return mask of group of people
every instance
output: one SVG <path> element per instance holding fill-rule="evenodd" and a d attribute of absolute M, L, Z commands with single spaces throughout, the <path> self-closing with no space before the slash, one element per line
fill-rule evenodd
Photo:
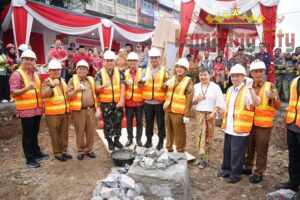
<path fill-rule="evenodd" d="M 219 85 L 213 82 L 211 77 L 212 73 L 208 67 L 201 67 L 198 74 L 199 83 L 194 85 L 193 78 L 190 73 L 191 62 L 186 58 L 178 58 L 171 75 L 162 63 L 161 51 L 153 46 L 147 54 L 149 62 L 146 68 L 140 66 L 140 59 L 139 54 L 133 51 L 126 53 L 126 68 L 121 67 L 115 62 L 123 56 L 118 56 L 112 51 L 108 50 L 103 53 L 103 67 L 97 70 L 94 77 L 90 75 L 90 64 L 84 59 L 78 60 L 75 65 L 74 73 L 68 82 L 61 78 L 64 60 L 53 58 L 48 63 L 48 78 L 42 82 L 35 72 L 36 55 L 32 50 L 28 49 L 21 54 L 21 62 L 19 68 L 10 76 L 10 88 L 11 94 L 16 104 L 17 113 L 21 120 L 23 131 L 22 141 L 27 166 L 32 167 L 40 167 L 39 160 L 49 158 L 41 150 L 38 144 L 38 134 L 41 117 L 44 113 L 50 135 L 54 157 L 61 162 L 73 158 L 68 152 L 68 127 L 71 120 L 75 128 L 77 149 L 77 159 L 82 161 L 85 157 L 96 158 L 96 154 L 93 150 L 94 138 L 96 131 L 96 118 L 100 109 L 104 122 L 104 134 L 107 141 L 109 150 L 119 149 L 124 147 L 120 141 L 123 115 L 126 114 L 128 139 L 125 146 L 130 146 L 134 140 L 137 145 L 149 148 L 153 146 L 152 139 L 154 131 L 154 121 L 156 120 L 159 141 L 155 147 L 159 150 L 164 148 L 164 141 L 166 137 L 165 149 L 169 152 L 184 152 L 186 147 L 186 124 L 190 122 L 193 115 L 196 120 L 196 143 L 199 154 L 194 164 L 203 169 L 209 165 L 210 153 L 212 146 L 216 117 L 223 116 L 222 128 L 225 134 L 223 162 L 218 176 L 225 178 L 228 183 L 236 183 L 240 181 L 242 174 L 248 174 L 250 183 L 258 183 L 262 181 L 267 165 L 268 148 L 273 122 L 280 105 L 280 99 L 276 88 L 272 83 L 265 80 L 267 67 L 263 58 L 254 60 L 248 67 L 238 62 L 231 67 L 228 73 L 233 85 L 227 89 L 225 98 Z M 292 82 L 290 89 L 290 97 L 286 120 L 288 132 L 289 164 L 289 170 L 290 180 L 279 187 L 297 190 L 300 184 L 300 143 L 299 86 L 298 76 Z M 141 140 L 143 132 L 143 116 L 145 116 L 145 134 L 147 139 L 144 145 Z M 133 126 L 134 117 L 136 121 L 136 134 L 134 139 Z"/>
<path fill-rule="evenodd" d="M 62 66 L 62 76 L 67 82 L 72 76 L 74 72 L 75 74 L 76 63 L 82 59 L 86 61 L 89 65 L 89 75 L 95 76 L 96 72 L 102 68 L 103 64 L 103 52 L 95 47 L 80 45 L 76 48 L 75 43 L 71 43 L 68 48 L 65 48 L 64 45 L 60 39 L 56 39 L 51 46 L 49 51 L 47 54 L 47 63 L 52 59 L 56 59 L 61 62 Z M 0 42 L 0 103 L 5 103 L 11 100 L 9 88 L 9 78 L 12 73 L 18 68 L 20 64 L 20 59 L 16 56 L 21 54 L 24 50 L 31 49 L 31 45 L 22 44 L 17 48 L 13 43 L 9 43 L 4 46 L 1 40 Z M 122 48 L 120 49 L 118 53 L 116 62 L 121 70 L 126 68 L 127 64 L 127 54 L 134 50 L 139 56 L 139 67 L 145 68 L 148 62 L 148 52 L 149 48 L 147 45 L 142 48 L 142 45 L 139 44 L 134 48 L 132 44 L 127 44 Z M 39 73 L 43 74 L 48 72 L 48 64 L 43 65 L 39 65 Z"/>
<path fill-rule="evenodd" d="M 209 51 L 207 50 L 202 53 L 204 54 L 193 54 L 193 56 L 188 55 L 188 59 L 190 60 L 191 64 L 191 68 L 190 72 L 192 75 L 194 83 L 195 81 L 199 81 L 198 78 L 199 67 L 208 69 L 211 73 L 211 77 L 221 88 L 224 94 L 232 84 L 229 74 L 230 68 L 236 64 L 244 65 L 248 74 L 250 65 L 254 60 L 259 59 L 264 62 L 268 71 L 271 64 L 274 66 L 274 72 L 276 81 L 275 85 L 280 97 L 281 101 L 288 102 L 289 96 L 289 86 L 294 78 L 299 75 L 298 71 L 300 64 L 300 47 L 296 47 L 294 52 L 282 52 L 282 49 L 278 47 L 274 49 L 274 54 L 272 57 L 266 50 L 265 43 L 260 43 L 259 48 L 259 52 L 255 53 L 246 52 L 243 46 L 240 46 L 230 57 L 227 52 L 225 57 L 224 51 L 219 51 L 217 56 L 213 60 Z"/>

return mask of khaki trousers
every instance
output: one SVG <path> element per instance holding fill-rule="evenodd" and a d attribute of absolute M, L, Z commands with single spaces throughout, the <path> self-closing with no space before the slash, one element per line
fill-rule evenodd
<path fill-rule="evenodd" d="M 94 136 L 96 133 L 96 126 L 95 109 L 83 109 L 79 111 L 72 111 L 72 117 L 75 130 L 76 134 L 76 141 L 77 145 L 78 153 L 88 153 L 92 151 L 94 142 Z"/>
<path fill-rule="evenodd" d="M 173 145 L 175 141 L 175 144 L 177 152 L 183 152 L 185 151 L 186 141 L 186 132 L 185 125 L 183 122 L 183 115 L 169 112 L 165 112 L 165 119 L 167 131 L 167 142 L 166 147 L 169 152 L 172 152 L 173 150 Z"/>
<path fill-rule="evenodd" d="M 254 126 L 253 126 L 249 137 L 249 141 L 248 150 L 246 156 L 246 169 L 248 169 L 252 170 L 254 163 L 255 155 L 256 157 L 256 164 L 254 172 L 254 174 L 261 176 L 263 175 L 266 170 L 267 164 L 267 157 L 269 144 L 271 133 L 272 128 L 265 128 Z"/>
<path fill-rule="evenodd" d="M 55 155 L 56 156 L 62 155 L 60 154 L 67 152 L 68 142 L 68 133 L 69 119 L 69 115 L 67 114 L 64 114 L 60 115 L 46 115 L 46 123 L 48 127 L 49 133 L 51 138 L 51 142 L 54 156 Z"/>
<path fill-rule="evenodd" d="M 209 112 L 205 112 L 195 111 L 196 129 L 196 133 L 198 133 L 198 135 L 196 135 L 196 146 L 199 154 L 203 159 L 208 160 L 208 157 L 211 150 L 213 139 L 214 139 L 215 119 L 209 119 L 208 121 L 207 116 L 211 113 Z"/>

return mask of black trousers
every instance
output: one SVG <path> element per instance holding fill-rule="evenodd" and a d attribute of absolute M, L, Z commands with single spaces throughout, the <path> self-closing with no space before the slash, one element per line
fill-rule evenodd
<path fill-rule="evenodd" d="M 143 128 L 143 106 L 138 106 L 140 107 L 126 107 L 125 113 L 126 111 L 127 127 L 128 139 L 133 139 L 133 119 L 135 115 L 136 123 L 136 138 L 137 140 L 141 140 Z"/>
<path fill-rule="evenodd" d="M 145 117 L 146 123 L 146 135 L 148 140 L 151 140 L 153 135 L 154 122 L 155 116 L 156 118 L 157 125 L 158 131 L 158 135 L 160 139 L 164 139 L 166 134 L 165 131 L 165 126 L 164 115 L 163 104 L 151 104 L 145 103 L 144 106 Z"/>
<path fill-rule="evenodd" d="M 223 158 L 222 171 L 228 174 L 232 177 L 240 177 L 242 173 L 243 166 L 245 159 L 245 153 L 247 148 L 248 142 L 248 137 L 240 136 L 233 136 L 225 133 L 224 148 L 223 154 L 224 152 Z"/>
<path fill-rule="evenodd" d="M 104 124 L 104 134 L 106 139 L 112 139 L 115 137 L 119 137 L 121 136 L 122 122 L 123 112 L 123 108 L 121 107 L 117 108 L 116 105 L 116 103 L 101 103 L 100 106 L 102 112 Z"/>
<path fill-rule="evenodd" d="M 23 131 L 22 140 L 23 150 L 27 161 L 33 161 L 36 157 L 40 156 L 41 152 L 38 142 L 38 135 L 40 124 L 41 116 L 33 116 L 35 117 L 21 118 L 22 129 Z"/>
<path fill-rule="evenodd" d="M 289 166 L 288 171 L 289 169 L 289 174 L 290 182 L 293 184 L 300 185 L 300 133 L 294 132 L 288 129 L 287 132 L 287 139 L 289 154 Z"/>
<path fill-rule="evenodd" d="M 0 75 L 0 101 L 5 100 L 3 99 L 10 100 L 10 96 L 9 81 L 9 76 L 7 75 L 4 76 Z"/>

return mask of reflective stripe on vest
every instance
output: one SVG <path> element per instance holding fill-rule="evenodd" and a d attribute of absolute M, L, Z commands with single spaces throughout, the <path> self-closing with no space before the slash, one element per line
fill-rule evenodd
<path fill-rule="evenodd" d="M 28 110 L 38 108 L 42 108 L 42 100 L 40 95 L 40 91 L 41 83 L 39 78 L 38 75 L 34 74 L 34 81 L 35 89 L 32 89 L 27 91 L 21 95 L 17 96 L 14 97 L 17 111 L 18 110 Z M 24 87 L 26 88 L 30 84 L 31 80 L 27 74 L 23 70 L 19 68 L 17 71 L 20 75 L 24 83 Z"/>
<path fill-rule="evenodd" d="M 69 107 L 71 111 L 81 110 L 81 108 L 82 92 L 80 91 L 71 98 L 70 99 Z M 95 108 L 97 105 L 96 101 L 95 86 L 95 82 L 93 77 L 89 76 L 87 76 L 87 80 L 88 80 L 91 86 L 92 90 L 92 92 L 94 100 Z M 77 74 L 74 74 L 73 77 L 73 82 L 74 90 L 78 89 L 80 84 L 80 82 L 79 78 Z"/>
<path fill-rule="evenodd" d="M 164 108 L 168 108 L 170 105 L 170 111 L 174 113 L 183 114 L 185 113 L 186 101 L 185 91 L 191 79 L 192 78 L 186 77 L 184 77 L 175 87 L 175 81 L 176 79 L 174 75 L 171 82 L 174 83 L 174 84 L 168 87 L 167 95 L 166 100 L 164 104 Z"/>
<path fill-rule="evenodd" d="M 114 68 L 112 79 L 111 78 L 105 68 L 102 68 L 100 72 L 101 73 L 102 83 L 104 85 L 108 85 L 102 89 L 98 96 L 98 102 L 101 103 L 107 103 L 116 102 L 116 103 L 120 101 L 120 87 L 121 89 L 120 80 L 120 73 L 118 68 Z"/>
<path fill-rule="evenodd" d="M 245 103 L 246 98 L 247 90 L 244 86 L 241 87 L 235 100 L 233 118 L 234 119 L 233 126 L 235 132 L 238 133 L 249 133 L 251 130 L 253 124 L 254 112 L 249 110 L 247 110 Z M 226 128 L 227 117 L 229 106 L 231 95 L 231 89 L 229 89 L 226 95 L 226 107 L 225 111 L 222 125 L 222 129 Z"/>
<path fill-rule="evenodd" d="M 276 112 L 275 108 L 269 105 L 269 99 L 266 95 L 267 90 L 268 91 L 271 91 L 271 83 L 266 81 L 263 85 L 259 92 L 259 96 L 261 100 L 261 103 L 257 106 L 255 107 L 254 124 L 255 126 L 268 128 L 273 126 L 273 121 L 275 114 L 276 116 Z"/>
<path fill-rule="evenodd" d="M 291 124 L 295 123 L 296 127 L 300 127 L 300 114 L 299 116 L 300 109 L 300 105 L 298 91 L 298 82 L 300 77 L 296 77 L 292 82 L 291 84 L 290 91 L 290 97 L 289 104 L 287 108 L 286 121 L 287 124 Z"/>
<path fill-rule="evenodd" d="M 68 112 L 69 112 L 69 105 L 67 97 L 67 86 L 64 80 L 62 79 L 60 79 L 63 91 L 62 89 L 61 91 L 61 86 L 57 86 L 53 88 L 53 96 L 44 99 L 45 107 L 45 115 L 55 115 L 64 114 Z M 53 82 L 51 78 L 48 78 L 49 82 L 51 83 Z"/>
<path fill-rule="evenodd" d="M 125 78 L 126 82 L 129 81 L 133 83 L 130 85 L 126 85 L 126 91 L 125 96 L 126 100 L 132 100 L 136 102 L 143 102 L 142 89 L 143 88 L 139 87 L 138 82 L 141 80 L 142 76 L 142 70 L 143 69 L 139 68 L 136 73 L 135 79 L 133 81 L 129 69 L 125 71 Z"/>
<path fill-rule="evenodd" d="M 147 80 L 143 88 L 143 98 L 146 100 L 151 100 L 164 101 L 165 99 L 165 95 L 166 91 L 164 87 L 163 87 L 166 70 L 165 67 L 161 67 L 154 77 L 152 75 L 152 68 L 149 66 L 148 65 L 145 75 Z"/>

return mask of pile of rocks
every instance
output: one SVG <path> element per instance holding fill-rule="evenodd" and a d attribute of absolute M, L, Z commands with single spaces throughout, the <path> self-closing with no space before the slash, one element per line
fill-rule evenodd
<path fill-rule="evenodd" d="M 122 174 L 117 171 L 114 171 L 108 175 L 104 180 L 101 180 L 97 182 L 96 187 L 93 192 L 93 196 L 91 200 L 144 200 L 144 197 L 141 195 L 143 191 L 143 185 L 135 182 L 133 179 L 128 176 L 124 174 Z"/>
<path fill-rule="evenodd" d="M 281 189 L 279 190 L 278 190 L 274 192 L 268 194 L 267 196 L 267 200 L 296 200 L 298 199 L 297 195 L 294 191 L 290 190 Z"/>
<path fill-rule="evenodd" d="M 177 164 L 179 160 L 184 160 L 186 159 L 185 154 L 179 153 L 168 153 L 163 150 L 159 151 L 153 148 L 148 149 L 146 148 L 138 147 L 136 150 L 136 157 L 134 162 L 141 167 L 145 169 L 153 170 L 156 169 L 164 169 L 168 168 L 173 165 Z"/>

